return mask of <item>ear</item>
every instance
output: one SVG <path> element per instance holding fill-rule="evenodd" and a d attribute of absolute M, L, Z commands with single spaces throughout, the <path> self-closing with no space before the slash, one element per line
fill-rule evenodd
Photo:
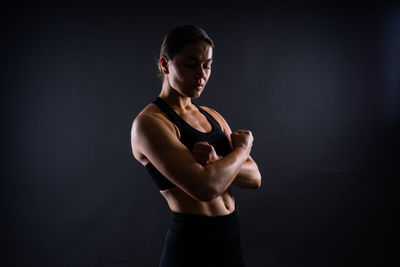
<path fill-rule="evenodd" d="M 159 63 L 161 67 L 161 69 L 164 74 L 168 74 L 169 73 L 168 64 L 168 60 L 165 56 L 161 56 L 163 57 L 160 57 Z"/>

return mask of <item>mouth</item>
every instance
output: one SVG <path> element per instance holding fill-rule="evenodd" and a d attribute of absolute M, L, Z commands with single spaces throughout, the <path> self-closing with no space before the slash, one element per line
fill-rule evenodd
<path fill-rule="evenodd" d="M 201 90 L 199 89 L 203 89 L 204 85 L 205 84 L 199 84 L 195 85 L 195 88 Z"/>

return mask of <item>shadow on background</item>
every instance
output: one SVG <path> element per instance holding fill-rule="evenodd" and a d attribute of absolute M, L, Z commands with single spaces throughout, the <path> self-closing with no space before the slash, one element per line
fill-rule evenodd
<path fill-rule="evenodd" d="M 216 5 L 203 2 L 177 5 L 168 2 L 143 5 L 119 2 L 87 4 L 81 3 L 19 3 L 10 3 L 2 10 L 1 111 L 3 125 L 1 136 L 3 151 L 1 174 L 2 255 L 1 266 L 157 266 L 170 217 L 168 207 L 142 166 L 132 156 L 130 145 L 130 126 L 137 113 L 156 97 L 161 87 L 156 75 L 155 61 L 164 35 L 178 24 L 192 23 L 203 27 L 215 42 L 213 73 L 204 94 L 195 102 L 214 108 L 224 116 L 233 130 L 250 129 L 256 137 L 252 154 L 263 176 L 262 188 L 256 191 L 233 188 L 242 223 L 244 249 L 249 266 L 395 266 L 394 219 L 398 198 L 394 180 L 399 178 L 399 58 L 400 14 L 398 5 L 381 2 L 359 3 L 336 2 L 290 4 L 286 2 L 268 4 L 234 3 Z"/>

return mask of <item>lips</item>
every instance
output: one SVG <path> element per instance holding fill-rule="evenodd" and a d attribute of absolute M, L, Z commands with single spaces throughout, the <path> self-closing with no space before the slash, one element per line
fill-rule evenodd
<path fill-rule="evenodd" d="M 206 82 L 204 78 L 199 78 L 201 79 L 197 79 L 197 82 L 195 86 L 197 89 L 201 89 L 204 88 Z"/>

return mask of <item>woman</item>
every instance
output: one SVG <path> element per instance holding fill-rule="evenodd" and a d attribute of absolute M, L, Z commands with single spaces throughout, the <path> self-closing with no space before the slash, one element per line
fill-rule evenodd
<path fill-rule="evenodd" d="M 172 30 L 166 35 L 162 44 L 158 66 L 163 80 L 161 92 L 154 102 L 145 107 L 134 120 L 131 133 L 131 142 L 134 157 L 144 165 L 171 209 L 172 221 L 166 236 L 159 266 L 244 266 L 244 259 L 241 246 L 239 220 L 234 198 L 230 189 L 231 183 L 243 188 L 259 188 L 261 184 L 261 176 L 256 164 L 250 155 L 253 142 L 252 132 L 245 130 L 239 130 L 233 133 L 224 118 L 216 110 L 195 104 L 190 101 L 200 96 L 210 76 L 214 46 L 212 41 L 204 30 L 194 25 L 183 25 Z"/>

